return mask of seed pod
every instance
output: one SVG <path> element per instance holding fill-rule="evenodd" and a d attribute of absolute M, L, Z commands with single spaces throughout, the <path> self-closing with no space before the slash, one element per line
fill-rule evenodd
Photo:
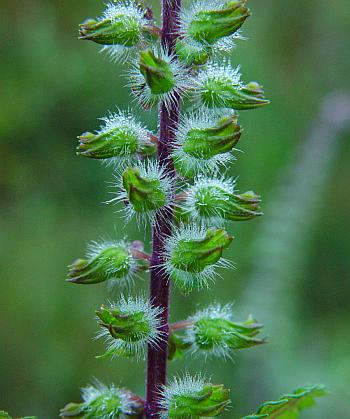
<path fill-rule="evenodd" d="M 68 403 L 60 412 L 60 417 L 67 418 L 98 419 L 105 419 L 116 418 L 123 419 L 140 417 L 139 416 L 144 409 L 143 402 L 139 397 L 124 389 L 117 388 L 113 385 L 107 386 L 96 380 L 94 384 L 82 389 L 82 396 L 83 402 L 79 403 Z"/>
<path fill-rule="evenodd" d="M 147 49 L 140 52 L 138 60 L 134 64 L 130 72 L 130 86 L 135 97 L 144 108 L 148 109 L 163 100 L 169 106 L 174 99 L 188 87 L 189 82 L 187 72 L 175 57 L 164 52 L 163 50 L 157 51 L 151 49 Z"/>
<path fill-rule="evenodd" d="M 191 113 L 182 118 L 176 133 L 176 144 L 172 155 L 175 167 L 178 173 L 185 177 L 192 177 L 200 173 L 211 173 L 217 171 L 220 166 L 224 165 L 233 160 L 232 151 L 239 140 L 241 135 L 241 127 L 237 122 L 237 118 L 233 113 L 228 111 L 220 114 L 216 111 L 212 111 L 207 113 L 200 112 L 196 113 Z"/>
<path fill-rule="evenodd" d="M 200 376 L 192 377 L 186 375 L 182 378 L 175 378 L 171 383 L 164 387 L 161 393 L 160 405 L 162 409 L 160 417 L 165 419 L 170 418 L 197 418 L 214 417 L 220 415 L 227 408 L 230 403 L 229 394 L 229 390 L 225 389 L 223 385 L 215 385 L 206 382 Z"/>
<path fill-rule="evenodd" d="M 197 42 L 208 45 L 213 45 L 223 38 L 232 36 L 239 30 L 245 21 L 250 15 L 250 11 L 245 6 L 247 0 L 231 1 L 230 2 L 216 1 L 212 2 L 202 1 L 197 2 L 189 12 L 184 11 L 182 22 L 182 29 L 187 37 Z"/>
<path fill-rule="evenodd" d="M 208 108 L 228 108 L 238 110 L 245 110 L 257 108 L 265 105 L 270 102 L 264 99 L 262 87 L 257 82 L 251 82 L 244 86 L 240 79 L 239 68 L 233 70 L 230 64 L 220 66 L 214 63 L 209 65 L 205 70 L 200 71 L 195 81 L 195 86 L 194 91 L 198 106 L 204 106 Z"/>
<path fill-rule="evenodd" d="M 122 175 L 119 194 L 111 201 L 119 201 L 123 202 L 125 207 L 127 218 L 130 219 L 135 216 L 139 222 L 142 219 L 153 222 L 156 214 L 160 209 L 166 208 L 170 205 L 172 197 L 172 181 L 163 169 L 156 163 L 150 161 L 143 164 L 140 164 L 134 167 L 127 167 L 124 171 Z"/>
<path fill-rule="evenodd" d="M 189 227 L 181 227 L 166 241 L 165 269 L 178 287 L 184 292 L 190 292 L 194 288 L 201 288 L 208 285 L 208 281 L 214 279 L 216 272 L 216 267 L 223 266 L 227 266 L 227 262 L 222 257 L 223 250 L 229 246 L 234 237 L 228 235 L 224 229 L 199 229 L 190 225 Z"/>
<path fill-rule="evenodd" d="M 152 93 L 156 95 L 166 93 L 173 89 L 175 85 L 175 77 L 172 71 L 171 64 L 165 60 L 162 59 L 156 56 L 152 50 L 147 50 L 140 53 L 140 70 L 144 77 L 145 81 L 150 89 Z"/>
<path fill-rule="evenodd" d="M 147 300 L 140 298 L 130 298 L 126 300 L 123 296 L 118 302 L 111 304 L 107 307 L 103 306 L 96 312 L 101 328 L 97 338 L 106 338 L 107 346 L 107 354 L 113 357 L 121 356 L 125 357 L 136 356 L 138 357 L 144 353 L 145 347 L 149 344 L 157 344 L 162 335 L 159 329 L 161 325 L 160 316 L 161 310 L 151 305 Z"/>
<path fill-rule="evenodd" d="M 133 256 L 131 245 L 123 241 L 118 241 L 114 242 L 102 242 L 100 243 L 94 242 L 89 245 L 86 259 L 78 259 L 69 266 L 68 281 L 77 284 L 94 284 L 107 281 L 112 284 L 124 285 L 132 280 L 134 275 L 137 271 L 146 267 L 146 262 Z"/>
<path fill-rule="evenodd" d="M 107 117 L 103 118 L 104 124 L 95 134 L 89 132 L 85 133 L 78 137 L 79 141 L 79 145 L 77 148 L 77 154 L 83 156 L 95 159 L 101 159 L 106 160 L 117 166 L 129 163 L 137 158 L 137 155 L 154 154 L 156 150 L 156 146 L 151 140 L 151 135 L 142 124 L 138 123 L 130 113 L 120 111 L 117 113 L 111 114 Z"/>
<path fill-rule="evenodd" d="M 183 201 L 179 204 L 185 215 L 189 215 L 192 220 L 198 220 L 207 225 L 221 225 L 227 221 L 240 221 L 249 220 L 262 215 L 259 205 L 261 200 L 258 195 L 251 191 L 241 194 L 237 194 L 235 190 L 235 183 L 232 179 L 227 180 L 201 176 L 195 179 L 193 186 L 191 186 L 181 194 Z"/>
<path fill-rule="evenodd" d="M 120 45 L 124 47 L 132 47 L 138 44 L 140 41 L 142 33 L 142 26 L 147 22 L 144 18 L 142 10 L 137 7 L 132 1 L 125 1 L 127 2 L 109 3 L 101 18 L 95 19 L 88 19 L 80 25 L 80 39 L 86 40 L 90 40 L 99 44 L 106 45 Z"/>

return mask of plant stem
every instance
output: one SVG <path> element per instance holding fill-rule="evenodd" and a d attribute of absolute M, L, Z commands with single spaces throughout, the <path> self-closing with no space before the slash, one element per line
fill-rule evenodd
<path fill-rule="evenodd" d="M 173 322 L 170 326 L 170 329 L 173 331 L 186 329 L 188 327 L 192 325 L 193 325 L 194 321 L 192 320 L 183 320 L 185 321 L 181 321 L 174 323 Z"/>
<path fill-rule="evenodd" d="M 160 266 L 163 262 L 165 239 L 171 235 L 171 231 L 173 216 L 173 209 L 164 209 L 157 215 L 153 229 L 153 243 L 152 254 L 150 263 L 151 269 L 150 300 L 153 305 L 162 308 L 162 327 L 163 339 L 156 347 L 149 345 L 148 350 L 147 373 L 146 418 L 151 419 L 159 417 L 160 408 L 158 403 L 160 390 L 166 383 L 167 355 L 169 332 L 169 300 L 170 278 Z M 169 176 L 175 180 L 176 174 L 170 156 L 174 141 L 174 129 L 178 126 L 180 110 L 180 96 L 177 96 L 170 106 L 160 103 L 160 131 L 158 151 L 159 164 L 165 168 Z M 177 17 L 181 7 L 181 0 L 163 0 L 162 15 L 163 24 L 161 37 L 163 48 L 172 55 L 174 52 L 177 35 Z"/>

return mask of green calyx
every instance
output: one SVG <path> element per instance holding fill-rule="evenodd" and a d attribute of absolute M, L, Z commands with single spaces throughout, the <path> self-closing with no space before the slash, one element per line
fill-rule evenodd
<path fill-rule="evenodd" d="M 122 176 L 123 186 L 126 192 L 129 203 L 135 212 L 140 213 L 156 210 L 166 205 L 167 201 L 167 194 L 163 187 L 160 179 L 154 178 L 150 178 L 141 175 L 141 172 L 139 168 L 133 168 L 129 167 L 124 172 Z"/>
<path fill-rule="evenodd" d="M 217 349 L 219 355 L 221 350 L 225 352 L 227 349 L 234 350 L 243 349 L 262 344 L 266 342 L 264 339 L 258 339 L 253 337 L 258 334 L 262 325 L 259 325 L 251 319 L 244 323 L 235 323 L 229 320 L 221 318 L 203 318 L 196 321 L 193 326 L 194 340 L 197 349 L 204 351 L 211 351 L 215 352 Z"/>
<path fill-rule="evenodd" d="M 189 24 L 188 31 L 189 36 L 196 41 L 205 44 L 212 45 L 219 40 L 225 37 L 235 34 L 241 27 L 245 21 L 250 15 L 250 11 L 245 6 L 247 0 L 242 0 L 240 1 L 228 1 L 222 8 L 215 10 L 202 10 L 197 12 Z"/>
<path fill-rule="evenodd" d="M 176 54 L 179 60 L 187 66 L 198 66 L 206 64 L 211 56 L 212 50 L 208 47 L 204 46 L 200 48 L 197 48 L 189 44 L 182 40 L 177 39 L 176 44 Z"/>
<path fill-rule="evenodd" d="M 90 40 L 96 43 L 104 45 L 121 45 L 127 47 L 135 46 L 140 40 L 142 32 L 142 27 L 138 18 L 133 16 L 127 15 L 120 13 L 111 19 L 97 20 L 93 19 L 89 19 L 83 22 L 80 26 L 80 39 L 86 40 Z"/>
<path fill-rule="evenodd" d="M 223 412 L 230 403 L 229 394 L 229 390 L 222 385 L 214 385 L 209 383 L 204 385 L 200 391 L 195 392 L 191 392 L 187 395 L 174 395 L 171 400 L 167 413 L 169 418 L 190 418 L 213 417 L 217 416 Z"/>
<path fill-rule="evenodd" d="M 95 384 L 82 389 L 82 394 L 83 402 L 79 403 L 68 403 L 60 412 L 60 417 L 67 418 L 94 419 L 101 418 L 101 419 L 114 418 L 123 418 L 127 417 L 131 419 L 139 418 L 144 409 L 143 401 L 137 396 L 126 390 L 117 388 L 113 385 L 107 387 L 99 382 Z"/>
<path fill-rule="evenodd" d="M 204 182 L 194 193 L 193 205 L 197 214 L 204 219 L 210 219 L 215 218 L 230 221 L 242 221 L 249 220 L 262 215 L 259 205 L 261 201 L 260 196 L 251 191 L 249 191 L 239 195 L 226 190 L 219 184 L 209 184 L 205 185 Z"/>
<path fill-rule="evenodd" d="M 84 403 L 70 403 L 63 408 L 60 415 L 62 417 L 89 419 L 97 418 L 101 417 L 104 418 L 107 412 L 112 412 L 114 418 L 119 418 L 122 413 L 121 406 L 121 401 L 120 397 L 107 394 L 101 394 L 88 404 Z"/>
<path fill-rule="evenodd" d="M 230 152 L 239 141 L 241 134 L 241 128 L 237 123 L 237 116 L 228 116 L 230 117 L 225 117 L 218 121 L 217 125 L 209 128 L 194 128 L 189 131 L 183 145 L 183 149 L 185 153 L 195 158 L 208 159 L 219 154 Z"/>
<path fill-rule="evenodd" d="M 219 108 L 224 107 L 239 110 L 247 110 L 257 108 L 265 105 L 269 103 L 269 101 L 264 99 L 264 96 L 262 88 L 257 82 L 251 82 L 242 87 L 237 84 L 233 84 L 231 79 L 226 77 L 210 77 L 210 75 L 204 83 L 201 95 L 202 100 L 205 105 L 210 108 Z"/>
<path fill-rule="evenodd" d="M 93 284 L 103 282 L 109 279 L 120 279 L 129 275 L 133 267 L 132 264 L 132 256 L 130 255 L 128 247 L 122 244 L 118 245 L 103 246 L 95 252 L 93 257 L 86 259 L 78 259 L 72 263 L 69 267 L 68 277 L 67 281 L 78 284 Z"/>
<path fill-rule="evenodd" d="M 255 321 L 251 316 L 244 322 L 233 322 L 231 319 L 226 307 L 213 306 L 184 321 L 171 325 L 172 332 L 169 341 L 169 359 L 181 358 L 184 352 L 189 351 L 207 355 L 213 355 L 222 358 L 230 356 L 233 351 L 248 348 L 266 343 L 266 339 L 256 338 L 263 326 Z"/>
<path fill-rule="evenodd" d="M 115 339 L 120 339 L 126 342 L 137 342 L 146 338 L 151 334 L 151 327 L 145 316 L 145 313 L 141 311 L 135 313 L 127 312 L 115 306 L 110 308 L 103 306 L 95 312 L 100 320 L 100 325 L 108 330 L 111 336 Z"/>
<path fill-rule="evenodd" d="M 167 93 L 174 88 L 176 83 L 175 78 L 170 63 L 156 56 L 152 50 L 148 49 L 149 50 L 142 51 L 140 54 L 139 68 L 152 94 L 158 95 Z"/>
<path fill-rule="evenodd" d="M 125 157 L 135 155 L 138 151 L 139 145 L 139 141 L 137 133 L 129 127 L 125 126 L 121 126 L 111 129 L 110 131 L 99 134 L 94 134 L 89 132 L 85 133 L 78 137 L 79 141 L 79 144 L 77 148 L 77 154 L 83 156 L 95 159 L 106 159 L 116 157 Z"/>
<path fill-rule="evenodd" d="M 176 268 L 183 271 L 195 273 L 202 272 L 207 267 L 216 264 L 222 256 L 223 250 L 229 246 L 233 239 L 233 237 L 228 235 L 226 231 L 222 229 L 211 229 L 206 232 L 204 239 L 195 239 L 189 240 L 187 239 L 179 240 L 176 245 L 171 254 L 171 264 Z"/>

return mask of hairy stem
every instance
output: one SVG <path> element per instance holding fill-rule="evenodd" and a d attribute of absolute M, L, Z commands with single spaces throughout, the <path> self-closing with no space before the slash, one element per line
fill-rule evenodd
<path fill-rule="evenodd" d="M 169 333 L 169 325 L 168 321 L 169 313 L 169 296 L 170 280 L 168 276 L 160 266 L 162 264 L 164 255 L 164 243 L 166 238 L 171 234 L 171 230 L 173 215 L 173 209 L 165 209 L 158 214 L 153 229 L 153 246 L 150 264 L 151 270 L 150 299 L 153 305 L 162 308 L 162 327 L 163 339 L 156 347 L 150 345 L 148 349 L 147 374 L 146 418 L 155 418 L 159 417 L 160 408 L 158 403 L 159 399 L 159 391 L 162 386 L 166 384 L 167 352 Z M 169 176 L 175 180 L 176 174 L 170 157 L 170 153 L 174 142 L 174 130 L 179 122 L 180 106 L 180 98 L 178 95 L 171 105 L 167 107 L 163 102 L 160 106 L 160 132 L 158 150 L 159 165 L 164 166 Z M 181 0 L 163 0 L 162 17 L 163 22 L 162 33 L 162 46 L 170 53 L 174 53 L 175 42 L 177 35 L 177 17 L 181 7 Z"/>

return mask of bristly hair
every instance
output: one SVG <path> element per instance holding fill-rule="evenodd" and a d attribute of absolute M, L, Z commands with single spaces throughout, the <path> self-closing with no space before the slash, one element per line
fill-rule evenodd
<path fill-rule="evenodd" d="M 219 261 L 210 266 L 205 267 L 201 272 L 190 272 L 179 269 L 173 265 L 171 261 L 172 253 L 180 241 L 201 240 L 205 238 L 207 230 L 204 226 L 200 226 L 195 224 L 185 225 L 181 224 L 177 227 L 174 227 L 172 236 L 168 237 L 165 243 L 165 248 L 163 258 L 165 261 L 163 267 L 172 280 L 185 292 L 189 292 L 195 289 L 209 288 L 209 284 L 215 280 L 220 275 L 217 271 L 217 268 L 232 268 L 233 264 L 222 256 Z"/>
<path fill-rule="evenodd" d="M 169 64 L 175 80 L 175 85 L 171 90 L 165 93 L 157 94 L 153 94 L 140 71 L 139 65 L 139 61 L 135 60 L 132 65 L 127 74 L 129 81 L 126 85 L 130 88 L 135 99 L 142 107 L 148 109 L 153 107 L 157 104 L 164 102 L 167 108 L 170 109 L 173 104 L 177 102 L 178 96 L 183 95 L 192 87 L 191 79 L 186 68 L 177 60 L 176 56 L 172 54 L 170 55 L 162 48 L 158 48 L 152 52 L 156 55 Z"/>
<path fill-rule="evenodd" d="M 107 353 L 113 358 L 120 356 L 120 354 L 126 354 L 126 356 L 135 356 L 137 359 L 144 358 L 147 347 L 147 345 L 157 346 L 163 338 L 163 333 L 160 329 L 162 325 L 161 315 L 163 310 L 161 308 L 154 306 L 145 298 L 139 296 L 134 298 L 130 296 L 126 299 L 123 295 L 120 300 L 114 303 L 110 302 L 109 305 L 110 309 L 117 308 L 126 315 L 142 312 L 149 327 L 148 335 L 143 333 L 139 335 L 139 340 L 129 340 L 115 339 L 105 327 L 101 327 L 101 329 L 97 334 L 96 339 L 104 338 L 107 345 Z"/>
<path fill-rule="evenodd" d="M 194 129 L 207 129 L 213 127 L 223 115 L 222 110 L 206 110 L 203 113 L 203 109 L 197 111 L 188 113 L 182 116 L 175 135 L 176 135 L 175 143 L 172 155 L 176 166 L 177 162 L 181 167 L 180 174 L 186 177 L 192 177 L 199 174 L 214 175 L 218 172 L 221 167 L 225 168 L 228 164 L 233 162 L 235 158 L 231 152 L 224 153 L 215 155 L 209 158 L 201 158 L 189 155 L 184 151 L 183 146 L 190 131 Z M 230 110 L 225 110 L 225 116 L 234 115 L 234 111 Z"/>

